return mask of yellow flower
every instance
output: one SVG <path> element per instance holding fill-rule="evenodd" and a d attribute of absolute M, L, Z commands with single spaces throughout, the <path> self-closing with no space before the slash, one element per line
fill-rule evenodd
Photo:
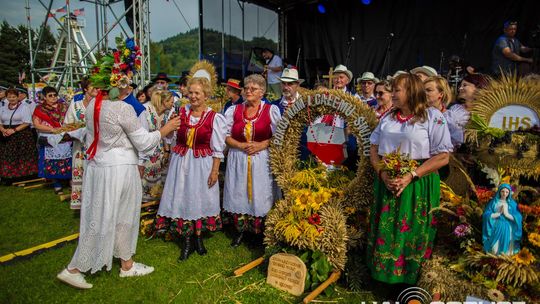
<path fill-rule="evenodd" d="M 131 53 L 129 49 L 125 49 L 124 52 L 124 56 L 126 56 L 126 57 L 130 55 L 130 53 Z"/>
<path fill-rule="evenodd" d="M 540 247 L 540 234 L 536 233 L 530 233 L 528 236 L 529 241 L 535 246 L 538 247 Z"/>
<path fill-rule="evenodd" d="M 529 265 L 534 262 L 536 261 L 535 257 L 531 254 L 527 248 L 522 248 L 519 253 L 515 255 L 512 257 L 517 263 L 525 265 Z"/>
<path fill-rule="evenodd" d="M 345 207 L 345 213 L 348 214 L 352 214 L 356 212 L 356 209 L 353 207 Z"/>

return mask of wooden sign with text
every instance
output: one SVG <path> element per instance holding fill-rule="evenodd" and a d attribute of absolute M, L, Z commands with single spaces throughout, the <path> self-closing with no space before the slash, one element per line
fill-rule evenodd
<path fill-rule="evenodd" d="M 307 275 L 307 269 L 303 261 L 295 255 L 283 253 L 278 253 L 271 256 L 268 269 L 267 283 L 277 288 L 288 292 L 296 296 L 300 295 L 304 292 L 306 275 Z"/>

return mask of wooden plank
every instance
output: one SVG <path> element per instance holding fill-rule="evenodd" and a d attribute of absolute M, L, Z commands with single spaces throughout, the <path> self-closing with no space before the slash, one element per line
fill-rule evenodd
<path fill-rule="evenodd" d="M 12 183 L 12 186 L 22 186 L 20 185 L 24 186 L 26 184 L 36 182 L 44 181 L 47 179 L 43 178 L 39 178 L 35 179 L 29 180 L 17 182 Z"/>
<path fill-rule="evenodd" d="M 303 303 L 309 303 L 312 301 L 330 285 L 338 280 L 342 272 L 338 271 L 334 271 L 325 282 L 324 282 L 320 285 L 313 291 L 303 299 Z"/>
<path fill-rule="evenodd" d="M 40 188 L 44 187 L 45 186 L 53 184 L 49 182 L 50 183 L 45 183 L 28 186 L 25 186 L 24 189 L 25 190 Z"/>
<path fill-rule="evenodd" d="M 79 237 L 79 233 L 77 233 L 46 243 L 33 247 L 13 253 L 0 257 L 0 263 L 4 263 L 13 259 L 17 257 L 19 257 L 31 254 L 39 250 L 51 248 L 58 245 L 59 244 L 70 241 L 74 240 Z"/>
<path fill-rule="evenodd" d="M 241 267 L 234 271 L 235 276 L 240 276 L 244 274 L 246 272 L 256 267 L 262 263 L 263 263 L 264 259 L 264 257 L 261 257 Z"/>

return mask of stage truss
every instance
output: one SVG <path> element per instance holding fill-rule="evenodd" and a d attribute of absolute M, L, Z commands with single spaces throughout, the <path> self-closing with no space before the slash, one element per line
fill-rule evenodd
<path fill-rule="evenodd" d="M 131 4 L 126 6 L 123 14 L 117 15 L 110 5 L 120 2 L 124 0 L 80 0 L 95 4 L 95 12 L 97 40 L 92 46 L 88 44 L 83 29 L 86 25 L 85 19 L 76 17 L 71 9 L 69 0 L 65 0 L 66 16 L 62 21 L 54 15 L 52 8 L 55 1 L 51 0 L 47 4 L 42 0 L 38 0 L 40 6 L 46 9 L 46 13 L 38 35 L 38 41 L 35 47 L 31 44 L 33 40 L 31 31 L 29 30 L 30 70 L 32 85 L 32 90 L 35 90 L 36 81 L 43 81 L 57 88 L 76 88 L 78 82 L 89 70 L 96 61 L 96 53 L 117 47 L 114 44 L 114 37 L 110 37 L 110 32 L 119 27 L 125 37 L 134 37 L 141 50 L 141 72 L 135 76 L 134 82 L 142 87 L 150 81 L 150 39 L 149 0 L 133 0 Z M 40 48 L 44 29 L 50 19 L 59 27 L 59 36 L 51 65 L 47 68 L 35 68 L 36 57 Z M 26 0 L 27 23 L 28 29 L 32 28 L 30 16 L 30 1 Z M 133 23 L 132 27 L 125 28 L 120 21 L 132 17 Z M 63 0 L 56 3 L 63 4 Z"/>

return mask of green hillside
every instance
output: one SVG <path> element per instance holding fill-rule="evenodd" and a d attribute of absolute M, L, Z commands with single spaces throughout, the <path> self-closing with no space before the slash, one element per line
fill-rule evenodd
<path fill-rule="evenodd" d="M 188 71 L 198 58 L 199 39 L 198 34 L 198 29 L 194 29 L 185 33 L 181 33 L 161 41 L 151 43 L 151 65 L 152 73 L 163 72 L 173 75 L 179 75 L 184 71 Z M 215 55 L 217 59 L 221 54 L 221 33 L 214 30 L 205 30 L 203 38 L 205 55 Z M 251 40 L 244 43 L 245 54 L 244 58 L 249 58 L 251 47 L 267 47 L 272 49 L 276 49 L 277 43 L 264 37 L 255 37 Z M 225 47 L 226 51 L 231 53 L 241 59 L 242 45 L 242 40 L 235 36 L 229 35 L 225 35 Z"/>

